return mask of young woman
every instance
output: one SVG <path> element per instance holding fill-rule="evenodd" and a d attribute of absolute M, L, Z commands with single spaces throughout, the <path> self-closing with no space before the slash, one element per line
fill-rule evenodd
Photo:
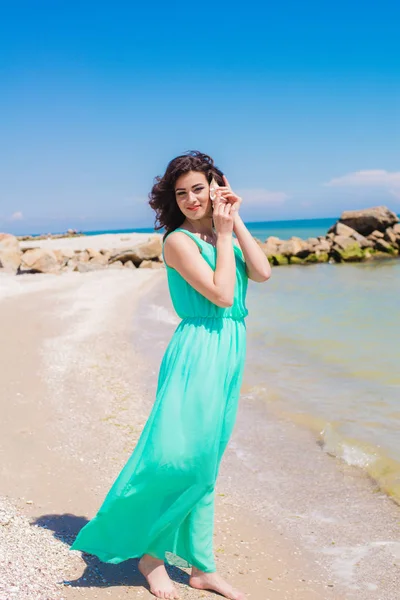
<path fill-rule="evenodd" d="M 135 449 L 110 490 L 97 514 L 79 533 L 71 548 L 96 555 L 103 561 L 115 564 L 134 557 L 141 557 L 138 568 L 148 581 L 152 593 L 159 598 L 178 599 L 177 591 L 166 571 L 164 562 L 192 567 L 189 583 L 193 588 L 213 590 L 232 600 L 242 600 L 246 597 L 217 574 L 213 555 L 214 494 L 219 465 L 235 422 L 246 351 L 246 295 L 248 278 L 260 283 L 269 279 L 271 270 L 267 259 L 239 216 L 241 201 L 210 157 L 199 152 L 190 152 L 171 160 L 163 177 L 158 177 L 150 195 L 150 206 L 155 210 L 157 228 L 165 227 L 163 253 L 173 305 L 181 320 L 167 348 L 161 363 L 154 406 Z M 214 178 L 219 185 L 213 202 L 210 197 L 210 184 Z"/>

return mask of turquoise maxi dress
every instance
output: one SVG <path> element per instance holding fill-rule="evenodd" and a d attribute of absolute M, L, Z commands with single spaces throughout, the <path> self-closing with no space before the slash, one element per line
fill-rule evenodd
<path fill-rule="evenodd" d="M 170 293 L 174 308 L 181 319 L 164 354 L 160 367 L 155 401 L 150 415 L 135 449 L 112 486 L 96 516 L 82 528 L 71 548 L 95 555 L 104 562 L 119 563 L 131 558 L 149 554 L 176 565 L 187 567 L 192 565 L 205 572 L 216 571 L 213 544 L 215 484 L 221 459 L 232 432 L 236 417 L 246 352 L 246 325 L 244 320 L 248 313 L 245 302 L 248 280 L 242 250 L 234 244 L 236 267 L 236 280 L 233 306 L 226 308 L 218 307 L 194 289 L 176 270 L 166 265 Z M 216 248 L 185 229 L 179 228 L 192 238 L 198 246 L 203 257 L 214 271 L 216 266 Z"/>

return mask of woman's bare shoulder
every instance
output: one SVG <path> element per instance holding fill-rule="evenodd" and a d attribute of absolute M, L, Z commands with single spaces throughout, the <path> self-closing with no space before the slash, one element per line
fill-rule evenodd
<path fill-rule="evenodd" d="M 183 232 L 179 231 L 175 231 L 168 234 L 168 235 L 164 242 L 164 258 L 168 266 L 173 266 L 173 268 L 177 268 L 183 262 L 187 262 L 188 258 L 195 259 L 200 252 L 200 249 L 193 239 Z"/>

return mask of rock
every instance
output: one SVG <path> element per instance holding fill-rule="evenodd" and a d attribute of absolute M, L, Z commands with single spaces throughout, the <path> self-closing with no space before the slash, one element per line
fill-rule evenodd
<path fill-rule="evenodd" d="M 376 243 L 375 244 L 375 248 L 379 251 L 386 252 L 392 255 L 397 255 L 398 253 L 397 249 L 396 249 L 388 242 L 382 239 L 377 239 Z"/>
<path fill-rule="evenodd" d="M 279 247 L 279 253 L 285 256 L 296 256 L 300 254 L 304 248 L 304 242 L 292 239 L 290 240 L 282 242 Z"/>
<path fill-rule="evenodd" d="M 78 262 L 76 258 L 72 258 L 71 260 L 70 258 L 67 264 L 65 268 L 64 266 L 64 270 L 73 271 L 74 271 L 76 266 L 77 266 Z"/>
<path fill-rule="evenodd" d="M 136 269 L 136 267 L 132 261 L 128 261 L 124 263 L 124 266 L 125 268 Z"/>
<path fill-rule="evenodd" d="M 60 271 L 60 265 L 58 262 L 57 257 L 54 251 L 48 249 L 38 248 L 34 248 L 23 253 L 20 268 L 21 271 L 29 271 L 45 273 L 56 273 Z"/>
<path fill-rule="evenodd" d="M 143 260 L 139 266 L 139 268 L 145 268 L 158 269 L 164 267 L 164 264 L 157 261 L 147 260 Z"/>
<path fill-rule="evenodd" d="M 62 267 L 66 266 L 70 259 L 74 257 L 74 251 L 71 249 L 63 249 L 59 250 L 57 249 L 52 251 L 54 252 L 54 253 L 60 266 Z"/>
<path fill-rule="evenodd" d="M 389 243 L 393 245 L 397 245 L 398 243 L 399 238 L 400 234 L 396 235 L 396 234 L 392 228 L 387 228 L 384 235 L 384 239 Z"/>
<path fill-rule="evenodd" d="M 108 268 L 113 268 L 117 269 L 119 268 L 123 268 L 124 265 L 123 264 L 121 261 L 116 261 L 111 264 L 109 264 Z"/>
<path fill-rule="evenodd" d="M 370 234 L 369 234 L 368 238 L 371 239 L 371 238 L 375 239 L 384 238 L 384 233 L 380 232 L 382 231 L 375 230 Z"/>
<path fill-rule="evenodd" d="M 304 259 L 302 259 L 296 256 L 291 256 L 290 259 L 290 264 L 304 264 Z"/>
<path fill-rule="evenodd" d="M 95 258 L 102 254 L 98 250 L 91 248 L 87 248 L 86 251 L 89 257 L 89 260 L 93 258 Z"/>
<path fill-rule="evenodd" d="M 399 219 L 396 214 L 384 206 L 379 206 L 367 209 L 348 211 L 343 212 L 339 220 L 342 223 L 352 228 L 362 235 L 366 236 L 370 234 L 375 230 L 383 232 L 387 228 L 392 226 L 399 222 Z"/>
<path fill-rule="evenodd" d="M 320 240 L 319 244 L 315 245 L 313 248 L 316 253 L 320 252 L 324 252 L 329 253 L 331 249 L 331 242 L 326 239 L 321 239 L 323 240 Z"/>
<path fill-rule="evenodd" d="M 354 239 L 359 243 L 361 248 L 372 248 L 374 245 L 373 241 L 370 240 L 366 237 L 362 235 L 355 231 L 352 237 Z"/>
<path fill-rule="evenodd" d="M 272 260 L 272 264 L 276 266 L 289 264 L 289 257 L 281 254 L 275 254 L 270 257 Z"/>
<path fill-rule="evenodd" d="M 4 233 L 0 233 L 0 268 L 12 273 L 16 273 L 21 263 L 22 253 L 20 248 L 19 243 L 16 237 L 10 234 Z"/>
<path fill-rule="evenodd" d="M 332 233 L 336 236 L 347 237 L 351 237 L 356 240 L 360 244 L 361 248 L 373 247 L 373 243 L 368 239 L 359 233 L 354 229 L 340 222 L 338 222 L 331 227 L 328 233 Z"/>
<path fill-rule="evenodd" d="M 316 254 L 318 261 L 318 263 L 324 263 L 329 262 L 330 257 L 328 252 L 317 252 Z"/>
<path fill-rule="evenodd" d="M 281 242 L 280 238 L 279 238 L 275 236 L 268 236 L 270 237 L 266 238 L 265 243 L 273 243 L 279 245 Z"/>
<path fill-rule="evenodd" d="M 392 228 L 395 234 L 400 235 L 400 223 L 396 223 L 398 224 L 395 224 Z"/>
<path fill-rule="evenodd" d="M 332 248 L 332 252 L 334 259 L 338 262 L 343 262 L 341 261 L 350 262 L 359 261 L 363 259 L 364 255 L 359 243 L 353 239 L 348 237 L 340 236 L 336 236 L 334 239 L 334 244 Z"/>
<path fill-rule="evenodd" d="M 86 273 L 88 272 L 100 270 L 105 268 L 105 265 L 102 265 L 98 263 L 94 263 L 90 261 L 91 262 L 78 262 L 75 267 L 74 271 L 82 273 Z"/>
<path fill-rule="evenodd" d="M 76 257 L 79 262 L 89 262 L 89 258 L 90 258 L 88 251 L 84 250 L 82 251 L 75 251 L 75 253 Z"/>
<path fill-rule="evenodd" d="M 77 234 L 77 230 L 73 229 L 68 229 L 67 232 L 68 235 L 75 235 Z"/>
<path fill-rule="evenodd" d="M 273 236 L 269 236 L 271 237 L 267 238 L 264 244 L 261 244 L 261 247 L 267 257 L 271 257 L 273 255 L 278 253 L 278 249 L 281 243 L 283 242 L 278 238 Z"/>
<path fill-rule="evenodd" d="M 319 252 L 317 253 L 312 253 L 307 256 L 304 260 L 305 264 L 324 263 L 329 261 L 329 254 L 326 252 Z"/>
<path fill-rule="evenodd" d="M 328 233 L 333 233 L 336 235 L 340 235 L 346 237 L 351 237 L 355 231 L 354 229 L 338 221 L 338 222 L 333 225 L 328 231 Z"/>
<path fill-rule="evenodd" d="M 132 248 L 126 249 L 119 249 L 117 253 L 111 256 L 110 263 L 114 263 L 116 261 L 120 261 L 124 263 L 130 260 L 138 267 L 143 260 L 149 260 L 157 258 L 162 252 L 162 235 L 156 235 L 151 237 L 148 241 Z"/>
<path fill-rule="evenodd" d="M 102 254 L 98 253 L 89 260 L 89 264 L 96 265 L 102 265 L 104 266 L 108 264 L 108 258 Z"/>

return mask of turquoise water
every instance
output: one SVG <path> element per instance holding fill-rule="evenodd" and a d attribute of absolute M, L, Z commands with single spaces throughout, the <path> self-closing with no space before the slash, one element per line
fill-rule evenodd
<path fill-rule="evenodd" d="M 252 235 L 264 241 L 268 237 L 272 235 L 284 239 L 288 239 L 292 236 L 296 236 L 305 239 L 321 235 L 325 235 L 330 226 L 338 220 L 334 218 L 328 219 L 315 219 L 299 220 L 251 222 L 245 223 Z M 83 232 L 87 235 L 95 235 L 107 233 L 131 233 L 135 232 L 150 233 L 155 233 L 153 228 L 138 228 L 134 229 L 108 230 L 87 231 Z"/>
<path fill-rule="evenodd" d="M 250 317 L 248 321 L 249 346 L 246 379 L 246 388 L 252 395 L 277 407 L 281 412 L 304 417 L 303 423 L 323 423 L 325 441 L 331 452 L 358 466 L 370 466 L 374 460 L 374 450 L 400 463 L 400 352 L 399 337 L 400 259 L 380 262 L 353 264 L 315 265 L 309 268 L 295 266 L 283 269 L 274 269 L 270 281 L 261 285 L 250 282 L 248 301 Z M 400 475 L 396 479 L 400 487 Z"/>

